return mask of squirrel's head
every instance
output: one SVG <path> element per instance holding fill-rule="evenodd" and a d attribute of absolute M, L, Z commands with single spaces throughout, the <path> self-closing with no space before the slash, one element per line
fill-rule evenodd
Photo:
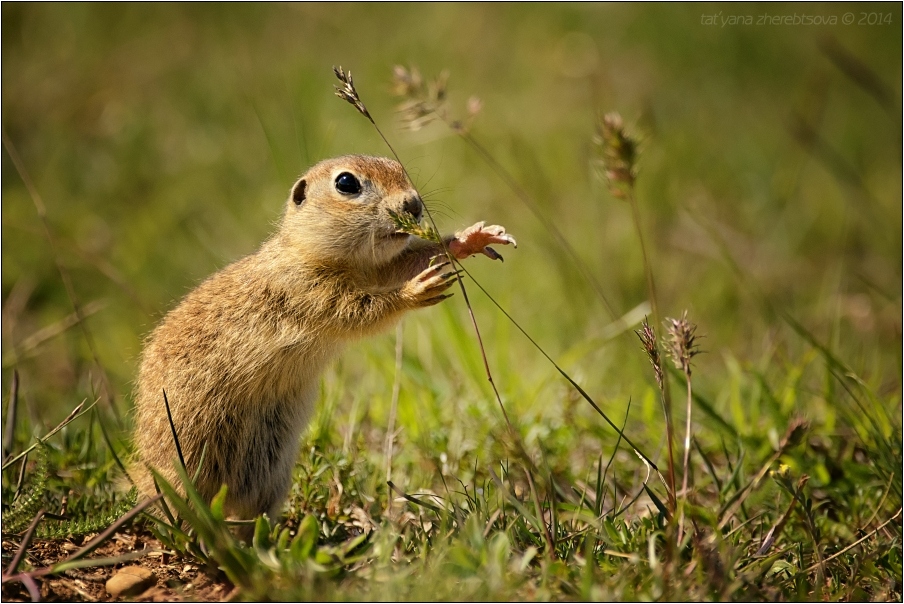
<path fill-rule="evenodd" d="M 408 246 L 411 236 L 400 232 L 390 211 L 400 215 L 407 215 L 420 222 L 424 211 L 423 203 L 400 164 L 392 159 L 357 155 L 349 155 L 322 161 L 306 172 L 294 185 L 288 200 L 280 232 L 294 248 L 308 255 L 316 255 L 327 261 L 340 261 L 369 265 L 379 265 L 391 260 Z"/>

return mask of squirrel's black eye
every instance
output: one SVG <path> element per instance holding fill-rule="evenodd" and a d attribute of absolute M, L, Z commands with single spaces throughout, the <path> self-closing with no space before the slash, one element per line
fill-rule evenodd
<path fill-rule="evenodd" d="M 338 192 L 345 194 L 356 194 L 361 192 L 361 184 L 355 176 L 347 172 L 343 172 L 336 177 L 335 185 Z"/>

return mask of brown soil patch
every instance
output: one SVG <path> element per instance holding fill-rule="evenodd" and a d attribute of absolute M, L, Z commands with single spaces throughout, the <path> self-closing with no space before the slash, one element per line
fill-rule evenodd
<path fill-rule="evenodd" d="M 141 529 L 128 529 L 116 535 L 92 553 L 90 559 L 113 558 L 137 551 L 148 551 L 147 555 L 110 566 L 90 567 L 72 570 L 56 575 L 36 578 L 43 601 L 96 602 L 116 601 L 105 591 L 105 582 L 119 569 L 126 566 L 140 565 L 154 572 L 157 578 L 156 585 L 139 595 L 124 600 L 157 602 L 174 601 L 225 601 L 234 596 L 235 589 L 222 573 L 199 566 L 196 561 L 166 551 L 162 544 L 151 534 Z M 90 535 L 78 540 L 34 541 L 19 567 L 20 571 L 45 567 L 63 561 L 94 536 Z M 31 601 L 31 595 L 20 581 L 3 583 L 2 592 L 3 601 Z M 4 567 L 18 549 L 18 538 L 4 538 L 2 544 Z"/>

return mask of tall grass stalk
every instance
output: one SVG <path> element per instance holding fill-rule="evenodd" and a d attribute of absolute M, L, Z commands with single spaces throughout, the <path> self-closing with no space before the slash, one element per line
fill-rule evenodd
<path fill-rule="evenodd" d="M 1 469 L 4 470 L 20 459 L 28 455 L 30 452 L 56 434 L 67 425 L 76 419 L 86 414 L 99 402 L 96 400 L 87 407 L 82 409 L 87 401 L 85 400 L 75 407 L 65 419 L 54 428 L 25 450 L 5 461 Z"/>
<path fill-rule="evenodd" d="M 637 171 L 636 162 L 638 151 L 638 143 L 625 129 L 621 116 L 616 113 L 608 113 L 601 119 L 595 141 L 600 148 L 605 178 L 611 194 L 615 197 L 627 201 L 631 211 L 632 219 L 641 251 L 647 289 L 655 325 L 661 325 L 661 317 L 653 272 L 647 251 L 635 189 Z M 658 382 L 666 425 L 666 436 L 668 456 L 668 498 L 671 510 L 674 514 L 676 503 L 675 493 L 674 432 L 669 384 L 665 370 L 657 339 L 653 338 L 650 343 L 657 354 L 649 356 L 660 378 Z"/>
<path fill-rule="evenodd" d="M 693 405 L 691 371 L 691 359 L 699 353 L 696 343 L 696 332 L 697 326 L 687 320 L 687 311 L 684 311 L 680 319 L 667 318 L 667 324 L 668 342 L 667 351 L 676 367 L 684 374 L 686 386 L 686 425 L 684 443 L 684 453 L 682 471 L 682 485 L 681 492 L 686 503 L 688 495 L 688 481 L 690 466 L 690 458 L 692 409 Z M 678 540 L 679 544 L 682 538 L 684 525 L 685 513 L 682 513 L 679 521 Z"/>
<path fill-rule="evenodd" d="M 392 477 L 392 464 L 393 450 L 395 435 L 395 426 L 396 416 L 401 385 L 401 378 L 403 354 L 403 323 L 399 322 L 396 329 L 395 364 L 395 370 L 389 415 L 387 426 L 387 431 L 385 444 L 386 478 L 387 483 L 391 481 Z M 391 511 L 392 503 L 392 499 L 390 496 L 387 503 L 387 512 Z"/>
<path fill-rule="evenodd" d="M 367 109 L 355 87 L 351 73 L 346 71 L 341 66 L 333 68 L 335 76 L 344 86 L 336 88 L 336 96 L 348 102 L 360 113 L 367 118 L 402 168 L 412 186 L 414 182 L 401 159 L 391 144 Z M 480 330 L 463 281 L 458 278 L 458 283 L 468 311 L 477 339 L 487 377 L 510 432 L 514 433 L 514 428 L 509 418 L 492 374 Z M 461 267 L 460 263 L 453 257 L 442 238 L 438 238 L 446 257 L 453 266 Z M 424 205 L 426 215 L 434 232 L 439 232 L 438 228 L 429 207 Z"/>
<path fill-rule="evenodd" d="M 475 284 L 497 308 L 504 315 L 559 373 L 604 420 L 635 452 L 648 467 L 657 472 L 663 483 L 667 485 L 659 469 L 650 457 L 643 453 L 639 448 L 608 416 L 593 399 L 536 341 L 489 293 L 464 267 L 464 274 L 470 277 Z"/>

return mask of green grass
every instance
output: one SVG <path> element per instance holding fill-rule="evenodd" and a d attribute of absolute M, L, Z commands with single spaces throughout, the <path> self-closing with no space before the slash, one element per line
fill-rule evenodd
<path fill-rule="evenodd" d="M 319 413 L 305 437 L 284 519 L 258 525 L 254 543 L 242 547 L 210 502 L 187 501 L 171 508 L 193 528 L 141 519 L 129 531 L 156 531 L 166 548 L 238 587 L 238 599 L 430 599 L 899 600 L 902 596 L 902 414 L 901 6 L 889 4 L 825 5 L 548 6 L 486 5 L 124 6 L 3 5 L 2 124 L 44 204 L 53 246 L 8 151 L 2 159 L 3 392 L 18 371 L 16 432 L 3 453 L 19 454 L 84 400 L 101 402 L 46 441 L 47 476 L 30 453 L 20 489 L 20 462 L 3 469 L 3 521 L 64 508 L 75 521 L 104 518 L 127 498 L 117 460 L 129 453 L 130 395 L 142 339 L 173 304 L 204 277 L 254 249 L 269 233 L 296 176 L 319 159 L 352 152 L 391 155 L 369 122 L 333 95 L 333 64 L 350 69 L 365 104 L 405 163 L 445 233 L 484 220 L 504 225 L 520 242 L 502 264 L 479 257 L 464 264 L 471 274 L 666 475 L 666 427 L 654 373 L 634 333 L 651 301 L 630 203 L 609 194 L 593 138 L 601 115 L 617 110 L 641 142 L 635 196 L 662 319 L 688 311 L 704 353 L 693 358 L 693 436 L 688 493 L 673 510 L 663 484 L 588 404 L 469 278 L 465 281 L 510 429 L 494 397 L 462 296 L 404 319 L 399 373 L 393 332 L 353 346 L 324 374 Z M 391 90 L 392 68 L 414 64 L 428 80 L 448 68 L 448 112 L 460 120 L 472 94 L 483 102 L 467 133 L 488 155 L 438 121 L 416 131 L 403 128 Z M 891 26 L 703 26 L 700 13 L 726 14 L 890 14 Z M 666 360 L 675 426 L 676 483 L 682 484 L 685 377 Z M 399 387 L 390 481 L 387 486 L 386 435 L 395 380 Z M 3 566 L 7 569 L 21 539 L 3 532 Z M 30 548 L 18 570 L 46 567 L 49 561 Z M 57 265 L 69 279 L 84 320 L 79 326 Z M 29 597 L 21 583 L 7 582 L 3 598 Z"/>

